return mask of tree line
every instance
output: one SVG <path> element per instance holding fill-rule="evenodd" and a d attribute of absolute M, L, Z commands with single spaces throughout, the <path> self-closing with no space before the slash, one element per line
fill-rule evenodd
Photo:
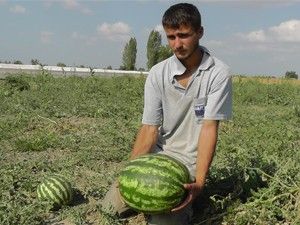
<path fill-rule="evenodd" d="M 147 45 L 147 69 L 149 70 L 152 66 L 161 61 L 169 57 L 173 54 L 172 51 L 168 45 L 162 45 L 162 39 L 161 35 L 158 31 L 152 30 L 148 38 Z M 122 65 L 119 69 L 126 70 L 136 70 L 136 65 L 135 67 L 136 62 L 137 48 L 137 42 L 135 38 L 131 38 L 125 46 L 122 57 Z"/>
<path fill-rule="evenodd" d="M 158 31 L 152 30 L 149 35 L 147 45 L 147 69 L 149 70 L 152 66 L 161 61 L 169 57 L 173 54 L 169 46 L 167 45 L 162 45 L 162 39 L 161 35 Z M 140 70 L 142 71 L 146 69 L 142 68 L 136 69 L 137 46 L 137 41 L 133 36 L 125 45 L 122 54 L 122 64 L 119 69 L 122 70 Z M 13 64 L 24 64 L 19 59 L 14 61 L 0 61 L 0 63 Z M 45 66 L 48 64 L 43 64 L 37 59 L 31 59 L 31 65 L 38 65 Z M 59 62 L 55 66 L 64 67 L 68 66 L 65 63 Z M 112 66 L 108 66 L 104 69 L 112 69 Z M 84 68 L 84 65 L 80 65 L 80 67 Z"/>
<path fill-rule="evenodd" d="M 147 43 L 147 69 L 149 70 L 154 65 L 166 59 L 172 55 L 172 51 L 168 45 L 162 45 L 162 39 L 161 35 L 158 31 L 152 30 L 149 35 Z M 137 46 L 137 42 L 135 38 L 131 37 L 129 41 L 125 45 L 122 55 L 122 64 L 119 69 L 122 70 L 140 70 L 142 71 L 146 69 L 142 68 L 137 69 L 136 66 Z M 287 71 L 284 76 L 286 78 L 298 79 L 298 74 L 294 71 Z M 45 64 L 40 63 L 38 59 L 32 59 L 31 62 L 32 65 L 40 65 L 45 66 Z M 2 63 L 24 64 L 19 60 L 14 61 L 5 61 Z M 56 66 L 66 67 L 66 64 L 59 62 Z M 112 66 L 108 66 L 104 69 L 112 69 Z M 84 68 L 84 65 L 78 66 Z"/>

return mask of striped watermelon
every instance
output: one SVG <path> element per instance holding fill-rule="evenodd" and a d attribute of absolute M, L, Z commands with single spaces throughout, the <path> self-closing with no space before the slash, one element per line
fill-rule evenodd
<path fill-rule="evenodd" d="M 70 182 L 63 176 L 61 175 L 56 174 L 47 177 L 38 185 L 37 189 L 37 193 L 38 199 L 53 202 L 54 206 L 56 206 L 60 207 L 60 206 L 69 204 L 72 201 L 73 197 L 73 189 Z"/>
<path fill-rule="evenodd" d="M 118 179 L 120 194 L 127 205 L 138 212 L 143 212 L 149 214 L 154 214 L 167 212 L 183 201 L 186 196 L 186 191 L 183 186 L 184 183 L 189 183 L 190 179 L 189 172 L 185 166 L 180 162 L 164 154 L 149 154 L 130 161 L 125 168 L 121 171 Z"/>

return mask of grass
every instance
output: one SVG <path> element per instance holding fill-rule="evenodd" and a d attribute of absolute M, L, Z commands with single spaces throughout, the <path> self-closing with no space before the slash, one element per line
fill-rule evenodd
<path fill-rule="evenodd" d="M 133 141 L 140 124 L 142 114 L 144 77 L 131 77 L 127 76 L 107 78 L 91 76 L 87 78 L 71 77 L 54 78 L 50 75 L 43 75 L 32 77 L 24 75 L 18 76 L 10 76 L 0 81 L 0 192 L 0 224 L 6 225 L 17 224 L 27 225 L 57 223 L 62 220 L 64 224 L 101 224 L 99 205 L 103 196 L 128 158 Z M 285 80 L 265 82 L 260 79 L 235 78 L 234 83 L 234 117 L 232 121 L 222 123 L 219 138 L 216 156 L 211 169 L 207 185 L 202 195 L 195 204 L 196 213 L 193 219 L 194 224 L 233 225 L 263 225 L 267 224 L 286 225 L 300 225 L 300 151 L 300 85 L 296 82 L 290 82 Z M 63 174 L 71 180 L 76 189 L 76 199 L 73 205 L 64 207 L 57 211 L 50 211 L 51 206 L 37 200 L 36 188 L 43 177 L 54 172 Z M 140 215 L 127 221 L 118 221 L 112 217 L 111 224 L 145 224 Z"/>

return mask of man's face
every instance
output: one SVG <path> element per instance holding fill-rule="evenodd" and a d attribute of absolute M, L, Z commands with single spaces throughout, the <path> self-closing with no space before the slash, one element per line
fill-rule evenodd
<path fill-rule="evenodd" d="M 198 47 L 199 43 L 199 39 L 201 38 L 203 34 L 203 30 L 202 28 L 195 31 L 191 26 L 181 25 L 178 29 L 170 28 L 165 27 L 164 29 L 168 40 L 169 45 L 173 52 L 177 57 L 180 60 L 184 60 L 189 58 L 194 52 Z"/>

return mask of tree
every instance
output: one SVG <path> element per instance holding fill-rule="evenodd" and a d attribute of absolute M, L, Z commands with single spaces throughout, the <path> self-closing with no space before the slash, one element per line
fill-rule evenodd
<path fill-rule="evenodd" d="M 291 79 L 290 78 L 294 79 L 298 79 L 298 73 L 297 75 L 295 71 L 287 71 L 285 74 L 285 78 Z"/>
<path fill-rule="evenodd" d="M 158 62 L 160 62 L 168 58 L 173 55 L 173 53 L 170 47 L 168 46 L 170 45 L 165 45 L 167 46 L 160 46 L 159 51 L 159 55 Z"/>
<path fill-rule="evenodd" d="M 22 65 L 23 63 L 19 60 L 17 60 L 13 62 L 13 64 L 17 64 Z"/>
<path fill-rule="evenodd" d="M 66 67 L 66 64 L 65 64 L 61 62 L 57 63 L 57 66 L 60 67 Z"/>
<path fill-rule="evenodd" d="M 38 59 L 31 59 L 31 64 L 34 65 L 41 65 L 41 64 Z"/>
<path fill-rule="evenodd" d="M 128 43 L 126 43 L 123 53 L 123 58 L 122 56 L 123 65 L 119 68 L 123 68 L 125 70 L 134 70 L 135 68 L 136 59 L 137 49 L 137 43 L 135 38 L 131 38 Z"/>
<path fill-rule="evenodd" d="M 159 53 L 161 45 L 161 35 L 158 31 L 152 30 L 149 36 L 147 44 L 147 60 L 148 58 L 147 65 L 148 69 L 149 69 L 154 65 L 159 62 Z"/>

